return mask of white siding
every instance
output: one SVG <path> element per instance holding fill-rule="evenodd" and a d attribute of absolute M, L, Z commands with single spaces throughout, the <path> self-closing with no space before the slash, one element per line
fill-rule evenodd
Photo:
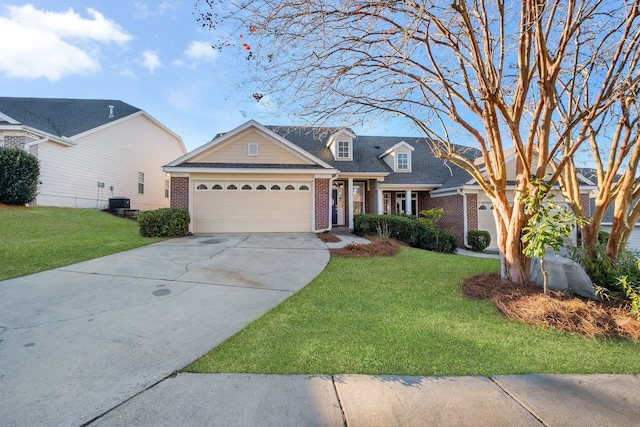
<path fill-rule="evenodd" d="M 627 250 L 640 252 L 640 226 L 636 225 L 633 230 L 629 238 L 627 246 Z M 602 225 L 600 230 L 610 233 L 611 231 L 611 225 Z"/>
<path fill-rule="evenodd" d="M 388 166 L 393 170 L 395 171 L 395 152 L 393 152 L 383 157 L 383 159 Z"/>
<path fill-rule="evenodd" d="M 103 209 L 108 203 L 108 199 L 113 196 L 131 198 L 131 209 L 149 210 L 169 206 L 169 198 L 165 198 L 165 180 L 169 179 L 162 170 L 162 166 L 183 155 L 184 151 L 178 139 L 141 114 L 88 134 L 77 139 L 77 146 L 66 147 L 50 142 L 39 144 L 38 155 L 41 163 L 40 190 L 36 201 L 40 205 Z M 144 172 L 144 194 L 138 194 L 138 172 Z M 98 182 L 104 182 L 104 188 L 98 188 Z"/>

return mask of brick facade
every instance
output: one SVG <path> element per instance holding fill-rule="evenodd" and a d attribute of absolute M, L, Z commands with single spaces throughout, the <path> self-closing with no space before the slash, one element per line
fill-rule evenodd
<path fill-rule="evenodd" d="M 438 223 L 439 227 L 450 231 L 457 237 L 460 246 L 464 245 L 464 235 L 463 196 L 455 194 L 455 195 L 433 198 L 429 198 L 426 209 L 439 208 L 444 209 L 444 214 Z M 477 223 L 477 213 L 476 215 L 476 225 Z"/>
<path fill-rule="evenodd" d="M 330 192 L 330 179 L 315 179 L 315 230 L 325 230 L 329 228 L 330 224 L 330 214 L 329 210 Z"/>
<path fill-rule="evenodd" d="M 589 194 L 581 194 L 580 197 L 580 201 L 585 217 L 589 217 L 591 216 Z"/>
<path fill-rule="evenodd" d="M 467 194 L 467 224 L 468 230 L 478 230 L 478 217 L 477 194 Z"/>
<path fill-rule="evenodd" d="M 3 138 L 4 148 L 17 148 L 24 149 L 25 144 L 29 142 L 33 141 L 33 139 L 28 137 L 25 135 L 5 135 Z"/>
<path fill-rule="evenodd" d="M 2 146 L 5 148 L 15 148 L 24 149 L 26 144 L 37 140 L 26 135 L 0 135 L 0 146 Z M 38 145 L 34 145 L 29 148 L 29 153 L 38 158 Z"/>
<path fill-rule="evenodd" d="M 364 213 L 376 213 L 377 206 L 376 204 L 377 200 L 377 196 L 375 188 L 375 181 L 370 180 L 365 184 L 365 209 Z M 367 188 L 370 190 L 366 190 Z"/>
<path fill-rule="evenodd" d="M 189 209 L 189 177 L 171 177 L 170 200 L 170 206 L 177 208 Z"/>

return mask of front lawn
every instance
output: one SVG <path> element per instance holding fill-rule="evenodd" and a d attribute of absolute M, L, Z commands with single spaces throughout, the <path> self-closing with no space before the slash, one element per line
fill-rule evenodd
<path fill-rule="evenodd" d="M 11 207 L 0 205 L 0 275 L 0 280 L 7 279 L 50 269 L 150 244 L 162 240 L 141 237 L 138 231 L 138 223 L 132 220 L 119 218 L 103 212 L 94 210 L 44 207 Z"/>
<path fill-rule="evenodd" d="M 191 372 L 295 374 L 335 374 L 344 373 L 382 375 L 479 375 L 545 373 L 640 373 L 639 343 L 622 339 L 592 338 L 508 320 L 499 313 L 490 301 L 471 300 L 461 295 L 460 284 L 464 278 L 483 272 L 498 271 L 498 261 L 452 255 L 445 255 L 404 247 L 396 257 L 358 258 L 341 258 L 333 256 L 327 269 L 308 286 L 186 369 Z"/>

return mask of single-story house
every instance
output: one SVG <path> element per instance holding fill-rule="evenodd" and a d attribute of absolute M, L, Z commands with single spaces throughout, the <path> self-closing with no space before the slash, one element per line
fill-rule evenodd
<path fill-rule="evenodd" d="M 490 232 L 494 248 L 497 236 L 491 202 L 477 183 L 471 179 L 467 172 L 434 156 L 424 138 L 409 137 L 359 136 L 349 129 L 311 127 L 265 126 L 252 120 L 230 131 L 218 135 L 211 141 L 169 163 L 162 169 L 171 175 L 171 206 L 188 209 L 191 215 L 190 230 L 195 233 L 244 232 L 321 232 L 337 226 L 353 227 L 354 216 L 363 213 L 385 214 L 396 213 L 416 215 L 422 210 L 442 207 L 445 213 L 438 225 L 453 232 L 465 246 L 468 230 L 482 229 Z M 472 160 L 481 157 L 477 150 L 467 147 L 465 152 Z M 515 176 L 515 159 L 512 155 L 507 166 Z M 583 201 L 588 205 L 588 188 Z"/>
<path fill-rule="evenodd" d="M 33 203 L 37 205 L 102 209 L 108 206 L 108 198 L 121 197 L 130 199 L 131 209 L 148 210 L 169 206 L 170 179 L 161 169 L 169 161 L 185 154 L 186 150 L 181 138 L 144 111 L 118 100 L 31 98 L 0 97 L 0 146 L 24 149 L 39 158 L 41 170 L 39 192 Z"/>

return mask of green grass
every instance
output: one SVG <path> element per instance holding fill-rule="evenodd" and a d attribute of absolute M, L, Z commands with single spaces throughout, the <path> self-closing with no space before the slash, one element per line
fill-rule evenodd
<path fill-rule="evenodd" d="M 137 222 L 116 217 L 104 212 L 93 210 L 44 207 L 12 207 L 0 206 L 0 280 L 7 279 L 50 269 L 134 248 L 162 240 L 140 237 Z"/>
<path fill-rule="evenodd" d="M 341 373 L 413 375 L 483 375 L 539 373 L 640 373 L 640 344 L 621 339 L 596 339 L 506 320 L 488 301 L 469 300 L 461 294 L 460 285 L 463 278 L 482 272 L 499 270 L 498 261 L 452 255 L 444 255 L 403 247 L 397 257 L 361 259 L 333 258 L 325 271 L 308 286 L 187 368 L 190 372 L 268 373 L 279 374 L 337 374 Z"/>

